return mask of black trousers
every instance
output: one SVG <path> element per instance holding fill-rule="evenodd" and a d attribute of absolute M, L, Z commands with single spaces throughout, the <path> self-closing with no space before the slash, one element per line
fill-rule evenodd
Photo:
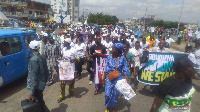
<path fill-rule="evenodd" d="M 133 80 L 134 86 L 135 87 L 137 88 L 138 86 L 139 80 L 138 82 L 137 78 L 136 76 Z M 134 67 L 136 68 L 136 74 L 139 70 L 139 66 Z"/>
<path fill-rule="evenodd" d="M 43 90 L 38 90 L 36 89 L 34 93 L 35 98 L 36 97 L 40 104 L 42 111 L 43 112 L 50 112 L 50 111 L 45 104 L 43 97 Z"/>
<path fill-rule="evenodd" d="M 93 81 L 94 79 L 94 74 L 92 70 L 91 72 L 92 65 L 92 61 L 87 61 L 87 68 L 86 68 L 88 72 L 90 75 L 90 81 Z"/>
<path fill-rule="evenodd" d="M 84 58 L 80 58 L 80 62 L 76 63 L 75 64 L 75 68 L 77 72 L 77 75 L 80 76 L 81 76 L 82 68 L 83 63 L 84 65 Z"/>

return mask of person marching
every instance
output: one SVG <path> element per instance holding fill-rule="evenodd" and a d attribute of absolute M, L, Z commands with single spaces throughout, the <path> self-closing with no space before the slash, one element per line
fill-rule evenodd
<path fill-rule="evenodd" d="M 39 102 L 42 110 L 42 112 L 50 112 L 50 111 L 45 104 L 45 102 L 43 98 L 43 92 L 45 88 L 45 87 L 48 77 L 49 74 L 46 60 L 39 52 L 39 48 L 40 46 L 39 41 L 35 41 L 35 40 L 30 42 L 29 46 L 32 53 L 28 66 L 28 70 L 27 85 L 27 89 L 30 90 L 29 101 L 34 101 L 36 98 Z"/>
<path fill-rule="evenodd" d="M 74 47 L 77 51 L 77 60 L 78 60 L 75 66 L 76 66 L 77 76 L 78 76 L 78 80 L 81 79 L 82 65 L 84 64 L 84 60 L 88 59 L 84 56 L 87 56 L 86 47 L 87 46 L 83 43 L 82 43 L 80 38 L 77 38 L 76 42 L 77 40 L 77 42 Z"/>
<path fill-rule="evenodd" d="M 96 68 L 96 57 L 98 61 L 99 60 L 101 59 L 96 55 L 99 54 L 106 54 L 106 47 L 105 46 L 101 44 L 101 37 L 97 37 L 95 40 L 95 45 L 92 45 L 90 49 L 90 53 L 91 53 L 90 57 L 93 58 L 93 63 L 92 61 L 93 67 L 93 71 L 95 72 L 91 75 L 90 79 L 92 82 L 95 78 Z M 96 95 L 100 92 L 101 88 L 101 84 L 95 84 L 95 90 L 94 95 Z"/>
<path fill-rule="evenodd" d="M 112 110 L 112 112 L 115 112 L 115 108 L 117 103 L 119 94 L 120 94 L 118 90 L 117 90 L 115 86 L 118 80 L 122 80 L 125 75 L 125 77 L 128 82 L 128 78 L 127 75 L 129 72 L 128 64 L 123 52 L 124 48 L 124 45 L 120 43 L 116 43 L 113 45 L 112 52 L 112 57 L 111 55 L 107 57 L 105 72 L 106 70 L 106 75 L 105 92 L 105 104 L 106 108 L 105 112 L 109 112 L 111 108 Z M 119 77 L 115 78 L 117 79 L 109 80 L 108 75 L 110 73 L 116 69 L 119 73 Z"/>
<path fill-rule="evenodd" d="M 75 81 L 74 78 L 75 67 L 76 55 L 76 49 L 75 49 L 70 46 L 71 40 L 70 38 L 66 38 L 64 41 L 64 49 L 63 47 L 61 54 L 62 52 L 62 60 L 58 60 L 59 64 L 58 67 L 59 65 L 59 73 L 60 83 L 61 91 L 60 89 L 61 94 L 58 100 L 57 100 L 59 104 L 64 98 L 65 94 L 65 88 L 66 84 L 69 85 L 69 95 L 73 95 Z"/>
<path fill-rule="evenodd" d="M 130 72 L 131 73 L 127 74 L 127 76 L 130 80 L 131 76 L 131 75 L 134 71 L 134 74 L 136 74 L 135 71 L 136 73 L 135 66 L 134 56 L 135 57 L 133 54 L 129 53 L 129 45 L 127 44 L 125 44 L 124 49 L 124 53 L 127 60 Z"/>
<path fill-rule="evenodd" d="M 195 67 L 199 66 L 195 64 L 187 57 L 181 57 L 175 61 L 174 65 L 176 72 L 176 74 L 163 80 L 159 85 L 155 96 L 154 101 L 151 108 L 150 112 L 190 112 L 191 106 L 191 102 L 192 96 L 195 91 L 194 87 L 192 86 L 192 82 L 191 78 L 195 73 L 194 67 Z"/>
<path fill-rule="evenodd" d="M 52 84 L 53 82 L 53 67 L 56 71 L 58 75 L 58 68 L 56 60 L 57 62 L 57 60 L 60 56 L 60 44 L 56 41 L 54 40 L 52 36 L 49 36 L 48 42 L 47 43 L 44 47 L 45 51 L 44 49 L 44 56 L 47 60 L 47 63 L 49 71 L 49 78 L 47 84 L 48 86 Z"/>

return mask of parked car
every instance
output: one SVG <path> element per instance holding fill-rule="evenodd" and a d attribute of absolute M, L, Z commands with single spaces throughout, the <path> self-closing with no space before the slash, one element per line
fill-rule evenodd
<path fill-rule="evenodd" d="M 31 30 L 14 29 L 10 29 L 5 28 L 1 29 L 0 30 L 0 87 L 4 86 L 18 79 L 27 74 L 28 70 L 28 63 L 31 52 L 29 48 L 29 43 L 33 40 L 38 40 L 38 38 L 35 32 Z"/>

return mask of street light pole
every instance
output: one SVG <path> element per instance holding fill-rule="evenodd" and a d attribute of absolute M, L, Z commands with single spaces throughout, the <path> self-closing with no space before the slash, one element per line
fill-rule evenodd
<path fill-rule="evenodd" d="M 145 24 L 146 20 L 145 19 L 146 19 L 147 7 L 146 8 L 145 14 L 144 21 L 144 26 L 145 28 Z"/>
<path fill-rule="evenodd" d="M 181 19 L 182 15 L 182 11 L 184 3 L 184 0 L 182 0 L 182 4 L 181 9 L 179 20 L 177 31 L 177 36 L 178 36 L 180 24 Z"/>

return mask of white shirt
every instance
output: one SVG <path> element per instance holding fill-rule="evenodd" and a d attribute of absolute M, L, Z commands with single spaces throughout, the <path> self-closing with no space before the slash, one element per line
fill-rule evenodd
<path fill-rule="evenodd" d="M 169 47 L 171 47 L 171 44 L 175 42 L 175 40 L 171 38 L 167 39 L 166 38 L 166 42 L 170 43 L 169 44 Z"/>
<path fill-rule="evenodd" d="M 86 45 L 83 43 L 79 44 L 75 44 L 75 46 L 74 46 L 77 52 L 75 53 L 77 53 L 77 57 L 80 58 L 84 58 L 85 57 Z"/>
<path fill-rule="evenodd" d="M 200 33 L 199 31 L 196 35 L 196 38 L 199 39 L 200 37 Z"/>
<path fill-rule="evenodd" d="M 40 43 L 40 47 L 39 52 L 43 57 L 44 55 L 44 43 L 41 39 Z"/>
<path fill-rule="evenodd" d="M 109 55 L 111 50 L 112 50 L 113 43 L 111 42 L 107 43 L 105 40 L 103 43 L 103 45 L 106 47 L 107 55 Z"/>
<path fill-rule="evenodd" d="M 200 49 L 199 49 L 195 51 L 194 54 L 196 58 L 196 62 L 199 66 L 200 64 Z"/>
<path fill-rule="evenodd" d="M 140 66 L 140 58 L 141 58 L 143 54 L 142 49 L 140 49 L 136 50 L 135 48 L 131 48 L 129 51 L 129 53 L 130 53 L 135 56 L 135 66 Z"/>
<path fill-rule="evenodd" d="M 155 47 L 158 47 L 158 45 L 160 41 L 157 39 L 155 39 Z"/>
<path fill-rule="evenodd" d="M 61 35 L 60 39 L 60 43 L 61 45 L 60 46 L 62 50 L 64 47 L 63 43 L 64 45 L 64 35 Z"/>
<path fill-rule="evenodd" d="M 95 44 L 93 40 L 92 42 L 87 42 L 87 46 L 89 49 L 88 55 L 89 53 L 90 55 L 90 50 L 91 46 Z"/>
<path fill-rule="evenodd" d="M 46 32 L 42 30 L 41 33 L 42 34 Z"/>
<path fill-rule="evenodd" d="M 198 64 L 196 62 L 196 58 L 194 54 L 193 53 L 189 53 L 188 57 L 194 64 Z"/>
<path fill-rule="evenodd" d="M 188 36 L 192 36 L 192 32 L 194 31 L 190 30 L 188 32 Z"/>
<path fill-rule="evenodd" d="M 153 33 L 155 29 L 153 28 L 155 27 L 151 27 L 151 29 L 150 29 L 152 33 Z"/>
<path fill-rule="evenodd" d="M 194 52 L 194 53 L 196 61 L 196 64 L 199 65 L 199 67 L 195 68 L 195 70 L 196 68 L 199 74 L 200 72 L 200 49 L 199 49 Z"/>
<path fill-rule="evenodd" d="M 144 48 L 145 48 L 149 49 L 150 44 L 151 43 L 147 42 L 145 44 L 142 42 L 140 42 L 141 49 L 144 50 Z"/>
<path fill-rule="evenodd" d="M 63 57 L 65 61 L 70 61 L 72 59 L 76 59 L 77 55 L 76 57 L 76 49 L 74 48 L 72 48 L 68 50 L 67 49 L 65 46 L 62 50 L 62 57 Z M 71 63 L 72 65 L 73 70 L 75 70 L 75 63 Z M 59 66 L 60 67 L 62 63 L 59 63 L 58 67 Z"/>
<path fill-rule="evenodd" d="M 134 39 L 131 43 L 131 39 L 128 39 L 128 43 L 129 42 L 131 48 L 134 48 L 135 46 L 135 44 L 136 40 Z"/>
<path fill-rule="evenodd" d="M 108 48 L 108 49 L 112 47 L 113 43 L 111 42 L 107 43 L 105 40 L 102 44 L 107 48 Z"/>
<path fill-rule="evenodd" d="M 62 50 L 62 57 L 67 59 L 68 58 L 72 59 L 76 59 L 77 55 L 76 57 L 76 49 L 74 48 L 72 48 L 68 50 L 67 49 L 65 46 Z"/>

